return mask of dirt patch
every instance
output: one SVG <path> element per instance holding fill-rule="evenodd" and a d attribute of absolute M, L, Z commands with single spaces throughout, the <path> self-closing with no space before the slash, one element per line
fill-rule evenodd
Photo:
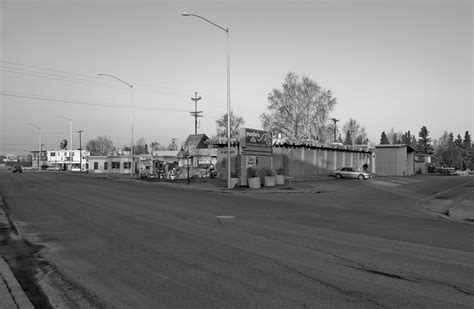
<path fill-rule="evenodd" d="M 10 236 L 10 231 L 2 229 L 0 233 L 0 239 L 3 239 L 0 243 L 0 253 L 7 262 L 20 285 L 35 308 L 53 308 L 49 302 L 48 298 L 43 291 L 38 282 L 37 277 L 38 272 L 46 262 L 42 261 L 39 255 L 40 246 L 33 245 L 28 243 L 22 239 L 12 239 Z"/>
<path fill-rule="evenodd" d="M 436 196 L 435 199 L 439 199 L 444 200 L 452 199 L 453 198 L 452 196 L 442 195 L 440 196 Z"/>

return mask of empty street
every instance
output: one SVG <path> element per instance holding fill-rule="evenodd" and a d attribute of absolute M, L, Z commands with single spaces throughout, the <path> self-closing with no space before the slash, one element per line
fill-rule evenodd
<path fill-rule="evenodd" d="M 27 172 L 16 174 L 0 171 L 0 191 L 9 214 L 19 233 L 36 251 L 32 254 L 39 264 L 38 282 L 53 307 L 218 308 L 358 308 L 396 307 L 401 308 L 472 308 L 474 304 L 474 224 L 448 218 L 430 208 L 430 202 L 442 191 L 444 200 L 455 202 L 458 197 L 472 194 L 473 176 L 453 177 L 427 176 L 374 178 L 369 180 L 337 180 L 329 177 L 294 183 L 294 190 L 279 188 L 251 192 L 247 189 L 230 191 L 198 185 L 147 183 L 136 180 L 118 179 L 58 172 Z"/>

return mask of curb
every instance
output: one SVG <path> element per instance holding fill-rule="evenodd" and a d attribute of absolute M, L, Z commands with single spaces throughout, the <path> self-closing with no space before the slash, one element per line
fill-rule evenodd
<path fill-rule="evenodd" d="M 34 308 L 31 302 L 21 287 L 19 283 L 15 277 L 10 267 L 3 257 L 4 256 L 0 256 L 0 308 Z M 4 226 L 8 229 L 10 229 L 11 225 L 6 214 L 4 209 L 5 205 L 3 203 L 3 198 L 4 197 L 0 196 L 0 224 Z"/>
<path fill-rule="evenodd" d="M 6 262 L 3 257 L 0 260 L 0 308 L 34 308 L 31 302 L 26 295 L 18 282 L 12 272 L 9 266 Z"/>

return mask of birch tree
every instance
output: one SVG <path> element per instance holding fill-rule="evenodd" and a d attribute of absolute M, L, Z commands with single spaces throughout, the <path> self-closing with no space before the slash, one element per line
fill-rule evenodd
<path fill-rule="evenodd" d="M 336 100 L 331 91 L 324 89 L 314 81 L 304 75 L 300 80 L 296 73 L 289 72 L 287 75 L 281 89 L 274 89 L 268 96 L 268 102 L 267 111 L 259 116 L 264 129 L 274 134 L 280 133 L 286 138 L 297 140 L 316 140 L 318 136 L 325 128 L 328 124 L 329 112 L 333 110 Z"/>

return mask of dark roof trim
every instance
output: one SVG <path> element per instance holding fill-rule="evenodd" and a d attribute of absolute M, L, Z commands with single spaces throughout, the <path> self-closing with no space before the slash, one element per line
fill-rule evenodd
<path fill-rule="evenodd" d="M 376 149 L 385 148 L 407 148 L 407 152 L 414 152 L 417 150 L 406 144 L 380 144 L 375 146 Z"/>

